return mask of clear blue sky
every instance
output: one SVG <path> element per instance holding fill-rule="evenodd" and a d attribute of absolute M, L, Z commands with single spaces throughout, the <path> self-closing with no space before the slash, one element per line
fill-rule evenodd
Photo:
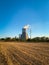
<path fill-rule="evenodd" d="M 0 0 L 0 37 L 10 37 L 11 36 L 12 37 L 17 36 L 23 31 L 21 30 L 23 26 L 28 24 L 31 25 L 32 33 L 32 37 L 41 36 L 49 36 L 49 0 Z"/>

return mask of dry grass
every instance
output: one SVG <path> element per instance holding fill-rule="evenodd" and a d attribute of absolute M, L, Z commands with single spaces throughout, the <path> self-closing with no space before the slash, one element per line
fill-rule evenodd
<path fill-rule="evenodd" d="M 20 42 L 18 43 L 18 42 L 0 42 L 0 65 L 49 65 L 49 43 L 22 43 Z M 19 44 L 20 43 L 20 44 Z"/>

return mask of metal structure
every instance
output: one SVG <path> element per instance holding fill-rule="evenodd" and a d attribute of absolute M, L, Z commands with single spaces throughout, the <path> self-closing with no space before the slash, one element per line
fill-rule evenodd
<path fill-rule="evenodd" d="M 22 34 L 19 35 L 19 38 L 22 40 L 27 40 L 29 37 L 28 36 L 27 29 L 29 29 L 30 27 L 30 40 L 31 38 L 31 28 L 30 25 L 27 25 L 23 27 L 22 30 Z"/>

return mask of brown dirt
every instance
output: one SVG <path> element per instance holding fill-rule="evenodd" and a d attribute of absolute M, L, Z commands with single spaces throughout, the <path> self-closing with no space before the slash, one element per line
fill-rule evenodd
<path fill-rule="evenodd" d="M 15 42 L 0 42 L 0 65 L 49 65 L 49 43 L 29 43 Z"/>

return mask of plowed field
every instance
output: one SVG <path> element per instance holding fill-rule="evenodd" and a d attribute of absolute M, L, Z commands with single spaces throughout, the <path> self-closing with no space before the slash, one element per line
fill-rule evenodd
<path fill-rule="evenodd" d="M 49 43 L 29 43 L 15 42 L 0 42 L 0 65 L 49 65 Z"/>

